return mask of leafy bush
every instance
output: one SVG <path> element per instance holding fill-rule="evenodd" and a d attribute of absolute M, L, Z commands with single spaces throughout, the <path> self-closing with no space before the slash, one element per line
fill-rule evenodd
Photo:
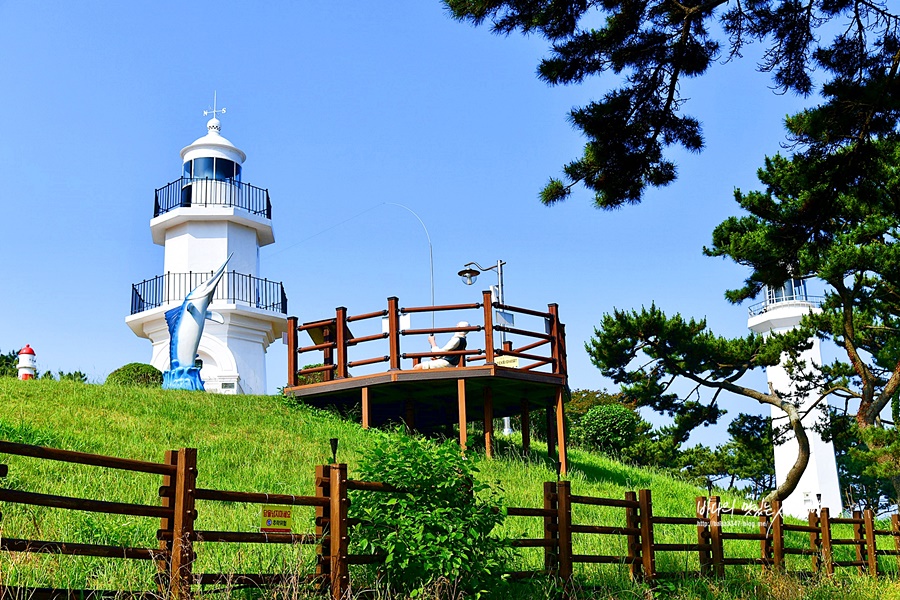
<path fill-rule="evenodd" d="M 135 387 L 161 387 L 163 380 L 162 372 L 151 365 L 140 363 L 129 363 L 110 373 L 105 382 L 108 385 L 115 385 Z"/>
<path fill-rule="evenodd" d="M 380 575 L 393 592 L 408 597 L 418 597 L 428 588 L 444 583 L 458 595 L 471 594 L 477 597 L 488 586 L 495 587 L 499 581 L 508 553 L 502 541 L 491 534 L 503 519 L 498 488 L 476 481 L 477 470 L 471 457 L 464 455 L 456 443 L 449 440 L 440 443 L 399 433 L 393 434 L 382 433 L 373 450 L 363 457 L 359 470 L 361 479 L 379 481 L 407 490 L 402 493 L 351 492 L 351 516 L 363 520 L 356 530 L 356 552 L 384 554 L 386 558 Z"/>
<path fill-rule="evenodd" d="M 586 412 L 578 421 L 572 432 L 574 440 L 581 445 L 604 452 L 617 454 L 633 442 L 638 433 L 642 420 L 634 410 L 620 403 L 610 403 L 595 406 Z"/>

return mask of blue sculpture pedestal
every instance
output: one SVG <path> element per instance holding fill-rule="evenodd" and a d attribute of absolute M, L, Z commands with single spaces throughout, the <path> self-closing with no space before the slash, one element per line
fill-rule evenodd
<path fill-rule="evenodd" d="M 194 390 L 205 391 L 204 384 L 200 377 L 200 368 L 195 366 L 188 367 L 177 367 L 169 371 L 163 372 L 163 382 L 162 389 L 175 390 Z"/>

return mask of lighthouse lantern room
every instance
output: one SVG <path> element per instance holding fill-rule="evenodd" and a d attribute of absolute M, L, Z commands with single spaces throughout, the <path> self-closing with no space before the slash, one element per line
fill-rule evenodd
<path fill-rule="evenodd" d="M 265 352 L 269 345 L 286 331 L 287 300 L 282 283 L 260 278 L 259 248 L 274 243 L 271 202 L 267 190 L 242 182 L 242 172 L 246 154 L 221 135 L 221 123 L 216 115 L 225 111 L 214 108 L 207 124 L 207 133 L 182 150 L 183 173 L 180 178 L 155 191 L 153 215 L 150 226 L 153 243 L 164 246 L 163 274 L 132 285 L 131 313 L 125 320 L 135 334 L 152 341 L 151 364 L 162 371 L 169 370 L 169 334 L 164 315 L 166 311 L 181 304 L 185 297 L 229 257 L 228 270 L 217 287 L 210 309 L 222 315 L 225 323 L 206 322 L 197 357 L 207 391 L 231 394 L 266 394 Z"/>

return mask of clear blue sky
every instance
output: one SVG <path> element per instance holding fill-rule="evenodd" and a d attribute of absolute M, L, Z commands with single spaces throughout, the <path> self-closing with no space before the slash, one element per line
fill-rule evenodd
<path fill-rule="evenodd" d="M 465 262 L 504 259 L 508 302 L 536 308 L 556 301 L 568 331 L 571 385 L 580 388 L 611 387 L 590 363 L 582 347 L 604 312 L 656 303 L 668 312 L 708 318 L 714 330 L 727 335 L 746 334 L 746 307 L 727 304 L 723 289 L 738 286 L 746 272 L 730 263 L 701 256 L 713 227 L 736 210 L 732 190 L 757 187 L 755 173 L 765 154 L 778 152 L 784 115 L 802 106 L 802 99 L 772 93 L 766 75 L 756 73 L 752 50 L 744 61 L 716 65 L 709 76 L 685 84 L 689 112 L 703 121 L 707 148 L 701 155 L 678 155 L 680 177 L 674 185 L 650 192 L 642 205 L 609 213 L 592 208 L 590 194 L 579 188 L 565 204 L 547 209 L 536 200 L 539 189 L 580 151 L 582 141 L 566 122 L 566 111 L 601 95 L 610 80 L 592 79 L 582 86 L 550 89 L 534 75 L 548 44 L 538 37 L 499 37 L 449 19 L 438 0 L 408 0 L 391 2 L 167 2 L 141 3 L 0 1 L 0 203 L 0 242 L 0 351 L 33 345 L 41 370 L 81 370 L 98 383 L 122 363 L 150 361 L 150 341 L 137 338 L 123 322 L 129 310 L 131 284 L 162 273 L 163 249 L 150 240 L 153 190 L 181 176 L 180 149 L 206 132 L 202 110 L 210 107 L 214 89 L 226 109 L 221 132 L 247 154 L 244 181 L 270 190 L 277 243 L 261 251 L 262 276 L 285 282 L 290 313 L 305 321 L 328 316 L 341 304 L 355 314 L 380 309 L 393 294 L 406 306 L 430 303 L 428 249 L 420 224 L 406 211 L 383 203 L 402 203 L 419 213 L 433 241 L 436 303 L 474 302 L 483 286 L 465 287 L 455 274 Z M 286 381 L 286 347 L 276 342 L 268 354 L 269 392 Z"/>

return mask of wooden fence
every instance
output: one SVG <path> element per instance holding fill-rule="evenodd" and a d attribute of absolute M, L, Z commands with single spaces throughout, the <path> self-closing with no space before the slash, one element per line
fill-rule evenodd
<path fill-rule="evenodd" d="M 157 547 L 135 548 L 74 542 L 33 540 L 0 536 L 0 551 L 49 553 L 153 561 L 157 563 L 156 591 L 126 592 L 130 595 L 181 600 L 191 596 L 193 586 L 215 584 L 267 587 L 280 583 L 286 576 L 278 573 L 197 573 L 194 568 L 198 546 L 211 543 L 311 544 L 316 546 L 316 570 L 303 578 L 336 600 L 349 597 L 351 565 L 383 563 L 384 556 L 349 553 L 356 522 L 348 517 L 348 492 L 397 493 L 404 491 L 383 483 L 349 479 L 346 464 L 317 465 L 313 496 L 282 495 L 208 489 L 197 487 L 197 451 L 191 448 L 167 452 L 163 463 L 151 463 L 0 441 L 0 453 L 162 476 L 158 506 L 66 497 L 0 488 L 0 502 L 160 519 Z M 662 577 L 691 575 L 683 570 L 667 572 L 657 570 L 657 557 L 667 553 L 688 553 L 697 556 L 698 575 L 723 577 L 727 566 L 752 565 L 787 571 L 787 556 L 809 556 L 809 569 L 802 572 L 833 575 L 837 567 L 855 568 L 859 574 L 880 575 L 878 556 L 895 556 L 900 566 L 900 517 L 893 515 L 890 529 L 878 529 L 873 511 L 854 512 L 851 518 L 832 518 L 827 508 L 811 513 L 805 525 L 784 522 L 778 503 L 756 507 L 728 508 L 719 497 L 696 497 L 696 513 L 690 516 L 654 515 L 650 489 L 626 493 L 621 500 L 572 494 L 570 481 L 544 482 L 542 507 L 507 507 L 508 518 L 539 519 L 542 537 L 510 540 L 512 547 L 542 549 L 543 569 L 510 573 L 513 578 L 548 576 L 568 580 L 582 564 L 621 564 L 633 579 L 652 582 Z M 310 508 L 309 533 L 272 533 L 197 530 L 194 524 L 207 502 L 247 503 Z M 624 550 L 620 555 L 574 554 L 574 539 L 584 536 L 616 536 L 624 539 Z M 605 524 L 573 521 L 573 507 L 602 507 L 622 510 L 621 516 Z M 24 598 L 59 597 L 61 590 L 4 587 L 0 581 L 0 598 Z M 682 529 L 679 540 L 696 536 L 696 543 L 659 543 L 655 538 L 661 527 Z M 836 560 L 835 547 L 850 546 L 854 552 L 851 560 Z M 122 591 L 78 590 L 84 596 L 126 595 Z M 758 556 L 746 557 L 747 541 L 759 543 Z M 892 549 L 877 548 L 878 538 L 893 538 Z M 835 529 L 850 527 L 851 537 L 837 538 Z M 8 467 L 0 463 L 0 478 L 7 477 Z M 732 556 L 739 542 L 744 556 Z M 809 542 L 797 546 L 798 535 Z"/>

